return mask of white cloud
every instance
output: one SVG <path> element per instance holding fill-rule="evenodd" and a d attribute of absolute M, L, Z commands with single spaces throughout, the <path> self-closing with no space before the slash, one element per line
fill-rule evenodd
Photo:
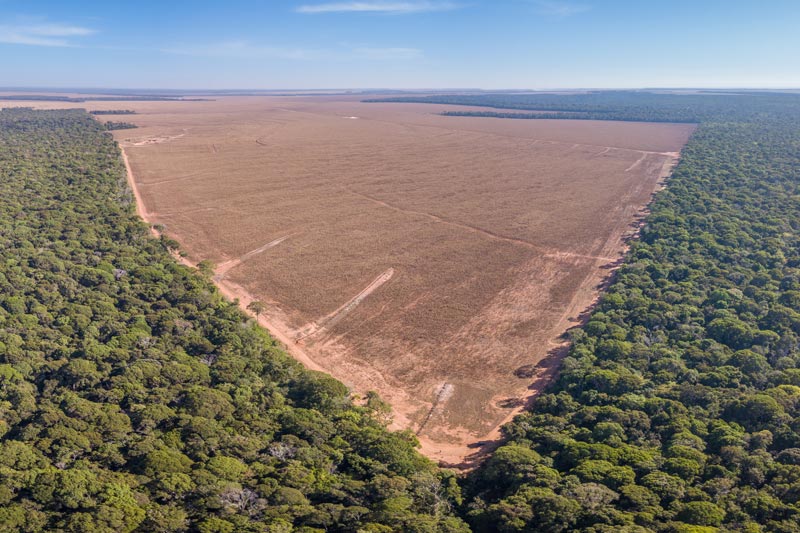
<path fill-rule="evenodd" d="M 0 43 L 39 46 L 62 47 L 74 46 L 68 38 L 87 36 L 96 32 L 92 29 L 71 25 L 48 23 L 41 24 L 20 24 L 16 25 L 0 24 Z"/>
<path fill-rule="evenodd" d="M 295 12 L 309 14 L 354 12 L 369 13 L 402 14 L 441 11 L 457 9 L 459 5 L 453 2 L 413 1 L 360 1 L 342 2 L 302 5 L 297 8 Z"/>
<path fill-rule="evenodd" d="M 582 4 L 577 4 L 555 0 L 534 0 L 534 3 L 537 7 L 539 12 L 542 14 L 559 17 L 567 17 L 588 11 L 592 7 Z"/>

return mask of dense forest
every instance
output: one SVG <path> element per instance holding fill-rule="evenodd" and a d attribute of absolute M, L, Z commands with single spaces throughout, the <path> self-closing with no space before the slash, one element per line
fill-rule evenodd
<path fill-rule="evenodd" d="M 136 217 L 118 149 L 102 125 L 83 111 L 0 111 L 0 532 L 153 532 L 194 531 L 205 533 L 314 531 L 414 532 L 461 532 L 468 528 L 452 511 L 462 502 L 455 475 L 442 471 L 416 452 L 414 435 L 385 431 L 387 406 L 372 395 L 354 404 L 344 386 L 325 375 L 309 372 L 279 350 L 269 335 L 218 294 L 210 280 L 176 262 L 170 254 L 171 241 L 150 238 L 147 226 Z"/>
<path fill-rule="evenodd" d="M 466 514 L 475 531 L 657 531 L 680 532 L 740 531 L 800 532 L 800 197 L 800 95 L 754 95 L 745 100 L 728 96 L 708 96 L 708 108 L 692 112 L 706 117 L 688 143 L 666 190 L 659 193 L 638 242 L 634 243 L 616 279 L 583 328 L 572 331 L 573 346 L 556 383 L 527 412 L 503 429 L 508 443 L 465 482 Z M 643 116 L 638 95 L 616 114 L 634 119 Z M 678 98 L 666 94 L 663 119 Z"/>
<path fill-rule="evenodd" d="M 578 108 L 573 95 L 528 103 L 539 110 L 599 113 L 621 120 L 696 120 L 699 124 L 665 190 L 659 193 L 639 237 L 586 325 L 571 331 L 572 347 L 558 378 L 530 409 L 504 428 L 506 442 L 476 471 L 461 477 L 435 467 L 415 452 L 413 435 L 384 430 L 389 408 L 375 396 L 353 400 L 340 382 L 303 369 L 233 305 L 224 301 L 204 274 L 178 265 L 170 256 L 174 241 L 153 239 L 135 215 L 116 146 L 102 126 L 83 111 L 0 111 L 0 531 L 330 531 L 623 532 L 708 533 L 721 531 L 800 533 L 800 96 L 775 94 L 725 95 L 672 95 L 595 93 Z M 513 95 L 477 95 L 493 107 Z M 462 105 L 464 96 L 437 96 Z"/>
<path fill-rule="evenodd" d="M 737 122 L 759 120 L 765 116 L 779 116 L 788 107 L 796 111 L 798 103 L 798 94 L 764 92 L 732 93 L 711 93 L 703 92 L 684 94 L 635 91 L 595 91 L 573 94 L 537 93 L 515 94 L 504 93 L 414 96 L 393 97 L 364 100 L 368 102 L 396 102 L 459 105 L 523 111 L 533 111 L 537 113 L 516 113 L 500 111 L 446 111 L 444 115 L 534 119 L 549 118 L 694 123 L 729 121 Z"/>

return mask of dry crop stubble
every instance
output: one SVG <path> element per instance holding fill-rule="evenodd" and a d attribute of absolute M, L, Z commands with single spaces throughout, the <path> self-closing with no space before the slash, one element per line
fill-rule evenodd
<path fill-rule="evenodd" d="M 497 438 L 497 427 L 515 413 L 552 377 L 564 347 L 561 337 L 595 299 L 636 220 L 693 128 L 689 125 L 557 120 L 513 120 L 435 115 L 446 107 L 416 104 L 367 104 L 345 97 L 230 97 L 211 102 L 144 102 L 86 103 L 82 107 L 135 109 L 141 113 L 125 117 L 142 128 L 114 132 L 128 156 L 150 222 L 163 224 L 195 261 L 209 259 L 221 266 L 217 281 L 228 293 L 269 303 L 263 318 L 299 357 L 309 359 L 360 392 L 376 389 L 395 409 L 395 426 L 417 430 L 425 453 L 445 463 L 460 464 L 481 450 L 474 444 Z"/>

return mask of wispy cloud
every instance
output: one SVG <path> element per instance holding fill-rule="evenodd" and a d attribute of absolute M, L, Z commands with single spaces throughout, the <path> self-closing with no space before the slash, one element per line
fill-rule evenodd
<path fill-rule="evenodd" d="M 94 30 L 80 26 L 52 23 L 43 23 L 41 24 L 0 24 L 0 43 L 37 46 L 64 47 L 74 46 L 69 38 L 87 36 L 93 34 Z"/>
<path fill-rule="evenodd" d="M 299 6 L 295 11 L 299 13 L 310 14 L 355 12 L 366 13 L 403 14 L 454 10 L 461 6 L 457 3 L 446 1 L 386 1 L 377 0 L 373 1 L 332 2 L 316 4 L 310 4 Z"/>
<path fill-rule="evenodd" d="M 561 1 L 557 0 L 533 0 L 533 4 L 537 7 L 538 12 L 542 14 L 559 17 L 567 17 L 588 11 L 592 8 L 587 5 Z"/>

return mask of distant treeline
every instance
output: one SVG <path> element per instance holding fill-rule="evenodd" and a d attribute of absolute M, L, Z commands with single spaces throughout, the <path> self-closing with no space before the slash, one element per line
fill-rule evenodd
<path fill-rule="evenodd" d="M 152 96 L 89 96 L 71 97 L 59 95 L 16 95 L 0 96 L 0 100 L 23 101 L 48 101 L 74 103 L 81 103 L 93 101 L 191 101 L 210 101 L 210 99 L 196 98 L 186 98 L 174 97 Z"/>
<path fill-rule="evenodd" d="M 445 113 L 454 116 L 483 116 L 522 119 L 548 118 L 613 120 L 692 123 L 727 120 L 734 121 L 755 120 L 765 114 L 778 115 L 786 105 L 794 105 L 798 98 L 796 94 L 762 92 L 749 94 L 718 94 L 700 93 L 684 94 L 629 91 L 599 91 L 577 94 L 528 93 L 524 94 L 465 94 L 397 97 L 364 100 L 367 102 L 396 102 L 458 105 L 529 111 L 534 113 L 527 114 L 487 111 L 484 115 L 480 112 L 456 111 Z"/>
<path fill-rule="evenodd" d="M 95 110 L 88 113 L 95 115 L 128 115 L 137 114 L 137 112 L 133 110 Z"/>
<path fill-rule="evenodd" d="M 104 123 L 105 128 L 110 131 L 112 130 L 129 129 L 137 128 L 138 126 L 135 124 L 127 122 L 115 121 L 108 121 Z"/>
<path fill-rule="evenodd" d="M 551 112 L 529 113 L 498 112 L 486 111 L 447 111 L 440 114 L 443 116 L 468 117 L 501 118 L 510 119 L 561 119 L 600 120 L 628 120 L 626 119 L 616 119 L 598 114 L 586 113 L 575 113 Z"/>

